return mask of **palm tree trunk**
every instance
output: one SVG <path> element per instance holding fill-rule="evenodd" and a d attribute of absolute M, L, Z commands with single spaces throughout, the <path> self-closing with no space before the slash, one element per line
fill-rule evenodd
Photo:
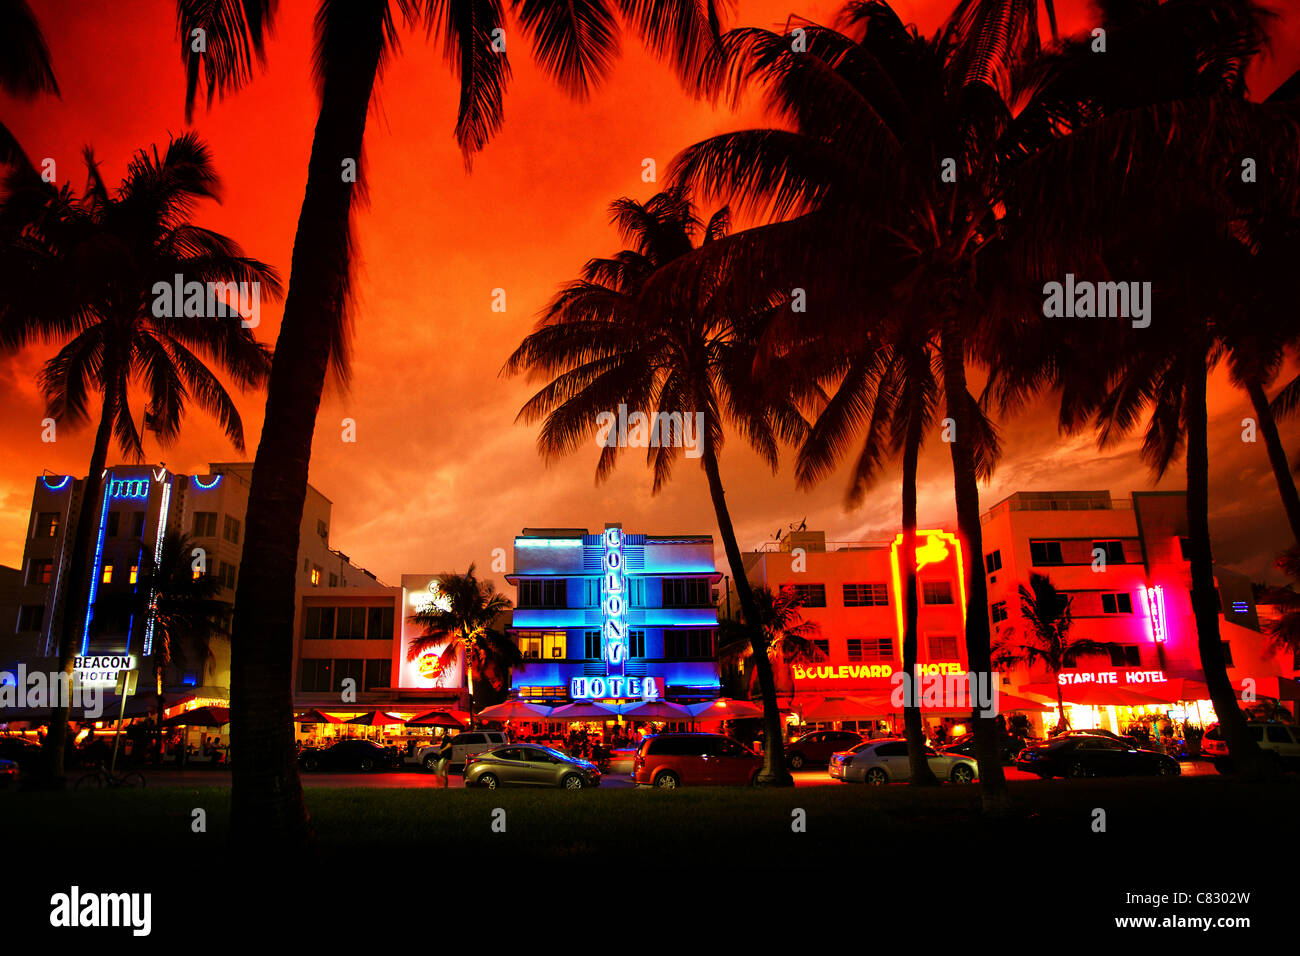
<path fill-rule="evenodd" d="M 1059 672 L 1052 675 L 1057 684 L 1058 710 L 1058 719 L 1056 729 L 1059 731 L 1069 728 L 1069 724 L 1063 699 L 1063 694 L 1059 680 Z"/>
<path fill-rule="evenodd" d="M 1253 406 L 1260 431 L 1264 438 L 1266 449 L 1286 514 L 1296 543 L 1300 546 L 1300 498 L 1276 424 L 1263 387 L 1259 382 L 1251 382 L 1246 387 Z"/>
<path fill-rule="evenodd" d="M 917 498 L 917 472 L 923 425 L 922 412 L 919 402 L 909 394 L 907 431 L 903 453 L 902 496 L 902 535 L 901 558 L 905 615 L 902 654 L 904 678 L 911 690 L 903 710 L 905 733 L 907 741 L 911 784 L 915 786 L 937 786 L 939 782 L 928 764 L 923 736 L 919 681 L 916 674 L 918 651 L 918 621 L 919 613 L 916 566 Z"/>
<path fill-rule="evenodd" d="M 325 4 L 323 81 L 305 194 L 295 236 L 290 282 L 270 376 L 266 414 L 252 475 L 231 645 L 232 840 L 263 858 L 278 858 L 267 848 L 304 846 L 310 839 L 311 829 L 297 769 L 293 730 L 292 651 L 299 538 L 313 434 L 331 351 L 332 330 L 344 328 L 351 247 L 350 216 L 360 183 L 345 182 L 342 173 L 346 159 L 360 164 L 367 112 L 383 42 L 384 3 L 372 0 Z"/>
<path fill-rule="evenodd" d="M 473 668 L 469 666 L 467 661 L 466 668 L 468 692 L 468 698 L 469 730 L 475 730 L 474 690 L 474 679 Z"/>
<path fill-rule="evenodd" d="M 786 768 L 781 720 L 772 669 L 767 653 L 756 602 L 745 569 L 726 502 L 715 451 L 710 440 L 706 437 L 702 459 L 724 548 L 735 582 L 745 624 L 750 633 L 753 663 L 758 673 L 763 702 L 764 718 L 764 763 L 758 778 L 759 784 L 769 786 L 793 786 L 793 779 Z"/>
<path fill-rule="evenodd" d="M 1206 401 L 1206 346 L 1203 337 L 1190 348 L 1185 373 L 1185 411 L 1187 434 L 1187 509 L 1191 573 L 1191 596 L 1198 637 L 1198 649 L 1206 682 L 1232 762 L 1238 771 L 1256 775 L 1262 771 L 1259 749 L 1249 732 L 1228 677 L 1218 622 L 1219 608 L 1214 580 L 1213 561 L 1208 517 L 1209 501 L 1208 420 Z M 1204 335 L 1203 327 L 1197 331 Z"/>
<path fill-rule="evenodd" d="M 956 314 L 945 319 L 941 341 L 941 351 L 947 414 L 954 422 L 956 433 L 950 447 L 954 476 L 954 493 L 961 544 L 966 550 L 965 568 L 967 593 L 966 640 L 969 673 L 974 677 L 996 680 L 991 663 L 991 641 L 987 602 L 987 582 L 982 570 L 982 532 L 979 510 L 979 497 L 968 405 L 969 395 L 966 382 L 964 337 Z M 981 803 L 986 812 L 1006 810 L 1009 802 L 999 749 L 998 728 L 993 718 L 981 716 L 976 708 L 972 714 L 976 756 L 981 782 Z"/>
<path fill-rule="evenodd" d="M 103 478 L 116 410 L 115 387 L 105 387 L 100 420 L 75 525 L 66 531 L 65 540 L 71 541 L 72 549 L 62 601 L 63 614 L 59 629 L 58 668 L 71 681 L 75 661 L 83 635 L 89 597 L 93 541 L 97 534 L 96 520 L 104 489 Z M 69 710 L 66 702 L 55 698 L 44 753 L 44 772 L 47 782 L 57 785 L 62 781 L 64 772 Z M 116 377 L 115 370 L 108 368 L 104 377 L 104 382 L 113 383 Z"/>

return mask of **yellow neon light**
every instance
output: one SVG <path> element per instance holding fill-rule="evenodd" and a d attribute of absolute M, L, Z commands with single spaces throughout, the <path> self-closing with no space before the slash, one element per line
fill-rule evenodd
<path fill-rule="evenodd" d="M 918 542 L 925 541 L 916 548 L 917 568 L 918 573 L 924 566 L 946 559 L 949 555 L 949 544 L 956 557 L 959 586 L 961 619 L 964 626 L 966 618 L 967 602 L 963 554 L 957 534 L 939 530 L 917 530 L 916 535 Z M 901 571 L 899 554 L 904 536 L 899 532 L 891 547 L 890 558 L 893 578 L 900 652 L 905 630 L 905 607 L 906 595 L 902 592 Z"/>

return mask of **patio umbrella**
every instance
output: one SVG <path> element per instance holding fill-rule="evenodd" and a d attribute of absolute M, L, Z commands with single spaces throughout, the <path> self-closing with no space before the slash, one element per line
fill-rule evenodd
<path fill-rule="evenodd" d="M 998 708 L 1001 712 L 1024 711 L 1047 711 L 1053 709 L 1051 705 L 1034 701 L 1030 699 L 1003 692 L 997 694 Z"/>
<path fill-rule="evenodd" d="M 1300 682 L 1294 679 L 1282 677 L 1261 677 L 1255 679 L 1254 694 L 1256 698 L 1269 698 L 1277 700 L 1300 701 Z M 1241 686 L 1239 681 L 1234 681 L 1234 693 L 1240 699 L 1244 690 Z"/>
<path fill-rule="evenodd" d="M 370 726 L 381 726 L 404 725 L 408 721 L 384 712 L 377 711 L 349 719 L 346 723 Z"/>
<path fill-rule="evenodd" d="M 549 719 L 580 720 L 600 720 L 611 719 L 617 716 L 617 712 L 614 707 L 590 701 L 577 701 L 555 708 L 549 713 Z"/>
<path fill-rule="evenodd" d="M 659 700 L 632 702 L 618 706 L 618 710 L 623 716 L 635 719 L 654 721 L 683 721 L 690 720 L 692 715 L 687 707 L 669 701 Z"/>
<path fill-rule="evenodd" d="M 183 712 L 165 720 L 162 726 L 192 726 L 219 727 L 229 723 L 229 709 L 221 707 L 203 707 Z"/>
<path fill-rule="evenodd" d="M 829 721 L 862 717 L 878 716 L 888 712 L 886 707 L 887 701 L 848 696 L 843 698 L 817 698 L 806 702 L 801 706 L 800 713 L 804 721 Z"/>
<path fill-rule="evenodd" d="M 723 698 L 687 706 L 694 721 L 718 721 L 762 716 L 762 709 L 746 701 Z"/>
<path fill-rule="evenodd" d="M 460 720 L 448 711 L 432 711 L 420 715 L 406 722 L 407 726 L 438 727 L 461 730 L 465 728 L 466 723 Z"/>
<path fill-rule="evenodd" d="M 313 709 L 295 717 L 295 722 L 302 723 L 313 723 L 338 724 L 342 722 L 341 719 L 332 716 L 315 709 Z"/>
<path fill-rule="evenodd" d="M 1099 706 L 1140 706 L 1161 703 L 1157 698 L 1129 687 L 1117 685 L 1093 683 L 1082 683 L 1064 686 L 1062 690 L 1062 696 L 1066 703 Z M 1031 685 L 1023 689 L 1055 697 L 1055 687 L 1049 684 Z M 1042 686 L 1051 690 L 1039 690 Z"/>
<path fill-rule="evenodd" d="M 535 720 L 548 717 L 551 712 L 552 708 L 542 705 L 516 700 L 509 700 L 500 704 L 489 706 L 478 713 L 480 717 L 487 720 Z"/>

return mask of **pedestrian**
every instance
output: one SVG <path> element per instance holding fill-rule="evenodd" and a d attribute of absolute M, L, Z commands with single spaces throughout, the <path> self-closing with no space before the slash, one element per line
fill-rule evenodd
<path fill-rule="evenodd" d="M 444 733 L 438 753 L 438 759 L 436 765 L 436 773 L 441 783 L 441 787 L 445 789 L 448 787 L 448 770 L 452 756 L 452 745 L 450 735 Z"/>

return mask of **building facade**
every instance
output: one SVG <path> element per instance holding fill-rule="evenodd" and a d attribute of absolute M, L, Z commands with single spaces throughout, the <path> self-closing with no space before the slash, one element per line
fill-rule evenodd
<path fill-rule="evenodd" d="M 518 591 L 509 632 L 525 656 L 526 666 L 513 674 L 512 696 L 551 705 L 574 700 L 614 701 L 660 699 L 691 703 L 716 697 L 720 683 L 715 657 L 717 585 L 722 578 L 714 565 L 712 536 L 626 534 L 619 524 L 609 524 L 598 534 L 582 529 L 527 528 L 514 540 L 512 572 L 505 577 Z"/>
<path fill-rule="evenodd" d="M 19 583 L 6 591 L 8 605 L 0 617 L 15 622 L 0 635 L 0 669 L 12 671 L 18 663 L 56 658 L 64 613 L 74 613 L 79 634 L 78 669 L 81 679 L 112 685 L 117 670 L 140 668 L 155 652 L 152 624 L 145 614 L 131 612 L 131 600 L 107 601 L 101 599 L 139 594 L 143 569 L 160 557 L 167 532 L 180 531 L 192 538 L 194 570 L 216 578 L 216 599 L 233 604 L 244 543 L 244 521 L 252 469 L 251 463 L 212 463 L 206 474 L 177 474 L 160 465 L 116 466 L 106 472 L 101 500 L 94 513 L 89 603 L 76 609 L 65 608 L 73 528 L 87 482 L 68 476 L 42 476 L 36 479 Z M 339 587 L 377 584 L 373 575 L 329 547 L 330 501 L 309 485 L 299 546 L 298 588 L 308 590 L 333 584 Z M 179 661 L 168 681 L 213 697 L 226 696 L 229 685 L 229 641 L 221 638 L 209 641 L 210 656 L 200 661 Z"/>

